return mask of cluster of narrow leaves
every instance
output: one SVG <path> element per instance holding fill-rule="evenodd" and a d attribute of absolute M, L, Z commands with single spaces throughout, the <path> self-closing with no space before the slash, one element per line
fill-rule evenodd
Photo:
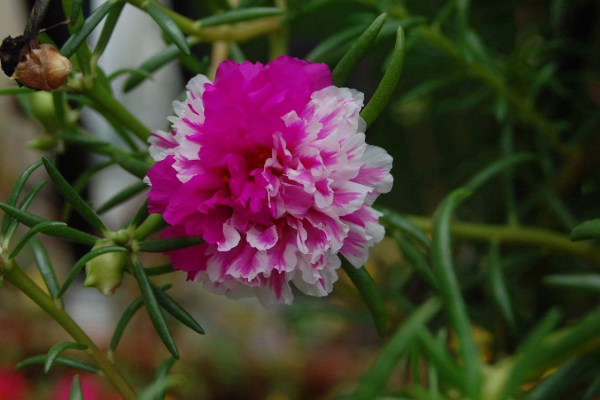
<path fill-rule="evenodd" d="M 61 305 L 63 296 L 87 263 L 105 254 L 121 252 L 127 254 L 129 259 L 125 268 L 134 276 L 140 287 L 141 297 L 135 300 L 126 309 L 116 328 L 110 347 L 110 354 L 114 353 L 128 323 L 136 312 L 145 305 L 158 334 L 174 357 L 178 360 L 179 354 L 164 317 L 163 310 L 196 332 L 204 334 L 202 327 L 171 297 L 165 293 L 169 286 L 157 286 L 149 281 L 148 276 L 169 273 L 173 271 L 169 265 L 144 269 L 136 257 L 139 252 L 164 252 L 179 249 L 201 243 L 200 238 L 190 238 L 159 240 L 144 240 L 153 230 L 140 230 L 139 226 L 148 217 L 145 205 L 121 233 L 109 232 L 97 214 L 67 182 L 50 160 L 44 157 L 41 161 L 35 163 L 23 172 L 10 195 L 8 203 L 0 205 L 5 214 L 2 226 L 3 247 L 7 249 L 19 223 L 30 228 L 22 237 L 5 260 L 8 265 L 28 243 L 31 248 L 42 276 L 53 299 Z M 79 213 L 96 231 L 111 239 L 112 245 L 99 247 L 87 253 L 76 262 L 62 284 L 59 283 L 47 253 L 40 241 L 35 238 L 36 233 L 43 233 L 75 243 L 92 246 L 103 240 L 103 238 L 69 227 L 63 222 L 49 221 L 26 211 L 33 199 L 45 182 L 38 184 L 18 203 L 21 191 L 30 175 L 41 165 L 45 167 L 48 174 L 57 189 L 75 211 Z M 97 367 L 60 355 L 65 349 L 87 350 L 84 344 L 66 342 L 56 345 L 45 355 L 33 357 L 21 363 L 20 368 L 37 363 L 44 363 L 46 373 L 55 363 L 95 373 L 100 372 Z"/>

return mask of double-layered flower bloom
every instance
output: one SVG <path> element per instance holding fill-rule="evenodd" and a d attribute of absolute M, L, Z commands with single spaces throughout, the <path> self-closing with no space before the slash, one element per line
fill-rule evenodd
<path fill-rule="evenodd" d="M 379 223 L 380 213 L 370 206 L 378 195 L 390 191 L 392 159 L 382 148 L 365 144 L 365 124 L 359 115 L 363 102 L 363 94 L 351 89 L 332 86 L 331 73 L 325 64 L 315 64 L 284 56 L 266 65 L 225 61 L 219 67 L 213 84 L 203 75 L 192 78 L 187 87 L 187 100 L 174 103 L 176 117 L 171 117 L 172 131 L 152 133 L 150 153 L 157 163 L 148 171 L 150 213 L 161 213 L 170 226 L 164 230 L 162 237 L 201 236 L 206 243 L 170 253 L 173 268 L 188 272 L 188 279 L 202 282 L 206 289 L 232 297 L 256 296 L 265 304 L 276 302 L 292 303 L 293 297 L 289 282 L 307 295 L 324 296 L 331 292 L 341 263 L 339 253 L 358 268 L 367 260 L 369 248 L 384 237 L 384 229 Z"/>

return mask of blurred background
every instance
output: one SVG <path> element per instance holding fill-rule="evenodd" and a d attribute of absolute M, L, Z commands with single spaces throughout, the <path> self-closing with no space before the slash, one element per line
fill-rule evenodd
<path fill-rule="evenodd" d="M 495 2 L 455 0 L 351 0 L 323 1 L 289 0 L 289 55 L 334 64 L 380 12 L 387 10 L 390 16 L 375 46 L 346 85 L 364 92 L 367 100 L 378 86 L 393 48 L 395 30 L 401 23 L 407 30 L 408 48 L 404 70 L 396 97 L 368 133 L 368 143 L 384 147 L 394 158 L 394 192 L 381 197 L 379 203 L 406 214 L 430 216 L 444 196 L 493 159 L 514 151 L 531 151 L 540 157 L 543 165 L 523 168 L 508 181 L 489 185 L 459 214 L 460 219 L 505 224 L 509 201 L 516 204 L 510 219 L 567 233 L 576 223 L 600 215 L 600 1 L 591 0 L 507 0 Z M 169 399 L 266 400 L 331 399 L 351 388 L 376 356 L 384 341 L 378 338 L 369 315 L 350 283 L 342 277 L 326 300 L 308 298 L 297 293 L 293 306 L 266 310 L 254 300 L 232 301 L 206 292 L 177 272 L 156 281 L 174 283 L 170 293 L 198 320 L 207 333 L 201 337 L 179 324 L 170 324 L 184 359 L 173 370 L 187 378 L 187 384 L 169 394 Z M 0 290 L 0 400 L 67 399 L 70 371 L 58 368 L 45 376 L 41 366 L 15 372 L 14 365 L 25 358 L 46 352 L 52 345 L 69 337 L 34 305 L 8 285 Z M 560 305 L 573 317 L 583 314 L 598 299 L 588 295 L 559 296 L 563 293 L 540 284 L 542 274 L 589 267 L 573 259 L 523 247 L 504 250 L 512 290 L 522 333 L 552 305 Z M 480 272 L 486 248 L 461 240 L 455 248 L 459 276 L 477 282 L 466 292 L 481 349 L 488 361 L 514 350 L 516 341 L 499 323 Z M 384 295 L 393 327 L 426 296 L 425 286 L 389 238 L 373 249 L 367 266 Z M 43 133 L 43 126 L 27 118 L 18 98 L 0 96 L 0 199 L 5 199 L 21 171 L 40 156 L 24 144 Z M 153 78 L 127 94 L 120 92 L 126 75 L 114 81 L 119 100 L 148 126 L 165 130 L 173 99 L 180 97 L 191 73 L 176 61 L 153 73 Z M 114 328 L 125 307 L 139 295 L 135 284 L 128 280 L 109 300 L 94 290 L 75 285 L 64 298 L 69 312 L 101 348 L 107 348 Z M 137 68 L 141 62 L 167 46 L 155 22 L 132 7 L 127 6 L 101 64 L 107 74 L 123 68 Z M 155 367 L 168 356 L 143 309 L 125 333 L 115 357 L 134 383 L 141 386 L 152 379 Z M 110 168 L 97 175 L 83 193 L 96 206 L 136 180 Z M 22 33 L 32 1 L 5 0 L 0 2 L 0 37 Z M 43 237 L 61 282 L 83 249 Z M 61 172 L 72 181 L 98 159 L 80 149 L 69 150 L 58 159 Z M 195 20 L 218 11 L 220 1 L 174 0 L 164 4 Z M 59 220 L 64 206 L 50 184 L 32 206 L 32 213 Z M 242 43 L 239 48 L 248 60 L 266 62 L 269 58 L 269 36 Z M 84 376 L 86 400 L 119 399 L 100 378 Z M 117 227 L 141 205 L 141 196 L 104 215 L 109 227 Z M 110 127 L 91 110 L 84 115 L 85 129 L 108 140 L 115 140 Z M 416 377 L 402 362 L 390 385 L 399 389 Z M 58 0 L 53 0 L 44 27 L 65 20 Z M 198 61 L 212 53 L 211 43 L 201 43 L 192 48 Z M 25 255 L 22 264 L 36 280 L 42 282 L 30 255 Z M 59 45 L 68 37 L 64 26 L 48 33 Z M 84 1 L 86 15 L 103 0 Z M 167 261 L 159 256 L 144 261 L 147 266 Z M 84 230 L 86 226 L 73 215 L 69 223 Z M 16 86 L 7 77 L 1 76 L 0 87 Z M 44 176 L 39 170 L 29 182 L 32 186 Z"/>

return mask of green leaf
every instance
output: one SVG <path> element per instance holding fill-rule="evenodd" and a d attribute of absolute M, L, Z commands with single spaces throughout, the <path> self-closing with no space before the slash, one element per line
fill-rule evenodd
<path fill-rule="evenodd" d="M 202 335 L 205 333 L 203 329 L 193 317 L 174 300 L 154 284 L 150 283 L 159 304 L 162 308 L 183 324 L 191 329 L 196 332 Z"/>
<path fill-rule="evenodd" d="M 142 241 L 148 237 L 152 234 L 161 230 L 168 225 L 161 214 L 150 214 L 135 230 L 134 235 L 136 240 Z"/>
<path fill-rule="evenodd" d="M 155 381 L 149 385 L 139 397 L 139 400 L 154 400 L 158 398 L 158 396 L 165 392 L 169 388 L 175 386 L 181 385 L 185 382 L 185 378 L 183 376 L 175 375 L 170 375 L 158 381 Z"/>
<path fill-rule="evenodd" d="M 42 165 L 42 161 L 38 161 L 27 167 L 19 177 L 16 182 L 9 196 L 7 204 L 10 206 L 15 206 L 17 203 L 20 194 L 25 184 L 33 172 Z M 2 222 L 1 232 L 1 236 L 4 237 L 8 230 L 11 222 L 11 218 L 9 216 L 5 216 Z"/>
<path fill-rule="evenodd" d="M 488 276 L 491 292 L 495 303 L 503 317 L 514 332 L 516 331 L 516 324 L 512 304 L 505 280 L 501 265 L 499 244 L 497 242 L 493 242 L 490 246 L 488 268 L 489 266 Z"/>
<path fill-rule="evenodd" d="M 164 380 L 168 375 L 173 366 L 177 360 L 171 356 L 162 362 L 157 369 L 155 376 L 154 381 L 157 382 Z M 165 400 L 165 394 L 166 390 L 162 390 L 156 395 L 153 400 Z"/>
<path fill-rule="evenodd" d="M 233 60 L 237 63 L 242 63 L 246 61 L 247 61 L 247 59 L 243 51 L 240 46 L 236 43 L 231 43 L 229 49 L 230 56 L 232 60 Z"/>
<path fill-rule="evenodd" d="M 160 51 L 143 62 L 136 70 L 140 72 L 142 71 L 148 74 L 145 76 L 138 73 L 134 75 L 130 75 L 128 79 L 124 82 L 123 91 L 126 93 L 131 91 L 142 83 L 155 72 L 170 62 L 175 60 L 181 53 L 179 49 L 175 44 L 171 44 L 164 49 Z M 193 45 L 197 43 L 197 39 L 188 39 L 188 44 Z"/>
<path fill-rule="evenodd" d="M 134 260 L 133 265 L 133 269 L 134 275 L 137 281 L 150 318 L 159 336 L 169 351 L 176 359 L 180 358 L 177 348 L 168 327 L 164 316 L 160 308 L 153 290 L 141 264 L 138 260 Z"/>
<path fill-rule="evenodd" d="M 100 106 L 94 101 L 84 96 L 71 94 L 66 97 L 70 100 L 77 102 L 83 106 L 89 106 L 107 120 L 115 132 L 126 145 L 133 151 L 138 151 L 138 148 L 134 140 L 129 132 L 125 128 L 111 113 L 111 111 Z M 102 149 L 92 149 L 99 152 Z M 132 129 L 129 125 L 127 129 Z M 111 152 L 116 149 L 111 148 Z"/>
<path fill-rule="evenodd" d="M 450 231 L 451 220 L 454 209 L 467 197 L 472 193 L 467 189 L 457 189 L 449 194 L 443 201 L 435 212 L 432 243 L 432 257 L 434 274 L 438 283 L 440 293 L 448 314 L 449 319 L 457 335 L 460 353 L 466 368 L 466 394 L 474 399 L 479 392 L 481 376 L 479 354 L 477 347 L 474 340 L 467 310 L 453 266 Z"/>
<path fill-rule="evenodd" d="M 112 7 L 116 2 L 116 0 L 109 0 L 104 3 L 95 10 L 91 14 L 80 27 L 67 41 L 63 46 L 60 51 L 63 56 L 70 58 L 79 48 L 83 44 L 87 38 L 109 12 Z"/>
<path fill-rule="evenodd" d="M 85 264 L 95 258 L 104 254 L 115 252 L 128 252 L 128 249 L 122 247 L 116 246 L 107 246 L 105 247 L 101 247 L 91 251 L 80 258 L 70 271 L 58 294 L 58 298 L 62 297 L 77 276 L 85 266 Z"/>
<path fill-rule="evenodd" d="M 401 250 L 404 256 L 414 268 L 415 272 L 432 288 L 437 288 L 437 284 L 431 268 L 429 264 L 421 252 L 414 247 L 401 233 L 397 232 L 392 235 L 394 239 Z"/>
<path fill-rule="evenodd" d="M 126 308 L 121 317 L 116 327 L 111 340 L 109 348 L 109 352 L 112 353 L 115 351 L 127 326 L 133 317 L 139 310 L 144 305 L 144 301 L 142 297 L 138 297 Z M 164 291 L 169 289 L 173 285 L 167 284 L 159 287 L 160 290 Z"/>
<path fill-rule="evenodd" d="M 20 210 L 26 211 L 42 188 L 46 185 L 47 181 L 42 181 L 37 184 L 26 196 L 22 202 L 19 207 Z M 19 221 L 14 218 L 11 222 L 7 232 L 4 238 L 5 243 L 9 243 L 14 235 L 19 225 Z"/>
<path fill-rule="evenodd" d="M 69 390 L 68 400 L 85 400 L 84 398 L 83 389 L 82 389 L 80 380 L 79 375 L 75 375 L 73 378 L 71 385 L 70 392 Z"/>
<path fill-rule="evenodd" d="M 56 135 L 66 143 L 70 145 L 76 145 L 86 147 L 92 149 L 99 147 L 110 146 L 110 144 L 106 142 L 99 140 L 92 136 L 80 134 L 76 134 L 69 132 L 59 131 Z"/>
<path fill-rule="evenodd" d="M 433 363 L 441 373 L 442 377 L 448 382 L 459 389 L 464 390 L 464 379 L 465 377 L 463 368 L 458 365 L 452 358 L 451 354 L 442 342 L 433 337 L 429 331 L 424 327 L 422 326 L 415 329 L 415 336 L 418 341 L 421 348 L 427 357 L 428 361 Z"/>
<path fill-rule="evenodd" d="M 148 211 L 148 199 L 146 199 L 143 204 L 138 210 L 128 225 L 130 227 L 137 227 L 145 221 L 148 217 L 149 216 Z"/>
<path fill-rule="evenodd" d="M 146 189 L 148 189 L 148 185 L 143 182 L 136 182 L 121 191 L 108 200 L 101 206 L 97 209 L 97 213 L 101 214 L 125 202 Z"/>
<path fill-rule="evenodd" d="M 76 211 L 92 226 L 102 232 L 108 231 L 104 224 L 98 216 L 65 179 L 51 161 L 45 157 L 41 157 L 48 174 L 62 197 L 70 203 L 75 211 Z"/>
<path fill-rule="evenodd" d="M 73 0 L 72 2 L 70 15 L 69 17 L 71 25 L 75 25 L 76 24 L 80 14 L 82 7 L 83 0 Z"/>
<path fill-rule="evenodd" d="M 560 313 L 555 309 L 548 312 L 542 320 L 525 339 L 519 350 L 519 358 L 510 370 L 504 385 L 500 388 L 498 400 L 504 400 L 510 398 L 521 385 L 531 378 L 530 369 L 534 365 L 535 361 L 541 354 L 541 349 L 543 341 L 558 324 L 561 318 Z"/>
<path fill-rule="evenodd" d="M 327 62 L 339 56 L 340 59 L 350 46 L 350 43 L 359 35 L 363 32 L 364 28 L 361 25 L 356 27 L 352 27 L 331 36 L 322 42 L 311 51 L 305 58 L 307 61 L 316 62 Z"/>
<path fill-rule="evenodd" d="M 534 155 L 526 153 L 521 154 L 516 154 L 501 158 L 493 162 L 478 173 L 465 184 L 464 188 L 473 191 L 477 190 L 491 179 L 500 173 L 517 165 L 535 161 L 538 159 Z"/>
<path fill-rule="evenodd" d="M 332 72 L 332 77 L 333 85 L 341 88 L 367 53 L 373 43 L 386 20 L 387 14 L 384 13 L 379 16 L 367 29 L 345 55 Z"/>
<path fill-rule="evenodd" d="M 124 169 L 128 172 L 137 177 L 143 179 L 146 175 L 147 171 L 151 166 L 151 165 L 143 161 L 138 160 L 123 152 L 113 152 L 112 156 L 113 160 L 117 163 Z"/>
<path fill-rule="evenodd" d="M 93 53 L 93 56 L 95 60 L 99 59 L 107 47 L 119 19 L 124 8 L 127 3 L 124 1 L 119 1 L 112 8 L 109 13 L 104 24 L 103 28 Z"/>
<path fill-rule="evenodd" d="M 568 231 L 572 231 L 579 223 L 578 219 L 574 215 L 573 213 L 565 203 L 555 192 L 549 185 L 542 183 L 538 188 L 538 195 L 540 202 L 545 204 L 550 211 L 556 216 L 558 222 Z"/>
<path fill-rule="evenodd" d="M 57 227 L 63 227 L 67 225 L 63 222 L 47 221 L 36 225 L 29 230 L 23 237 L 19 243 L 15 247 L 9 256 L 10 259 L 14 259 L 20 252 L 24 247 L 37 233 L 46 231 L 52 228 Z"/>
<path fill-rule="evenodd" d="M 207 17 L 199 20 L 197 23 L 200 27 L 207 27 L 246 21 L 254 19 L 278 16 L 285 14 L 281 9 L 274 7 L 257 7 L 251 8 L 236 9 Z"/>
<path fill-rule="evenodd" d="M 80 175 L 78 177 L 73 184 L 73 188 L 78 194 L 82 192 L 91 179 L 99 172 L 110 166 L 114 165 L 115 161 L 111 160 L 99 164 L 90 168 L 86 170 Z M 69 203 L 65 203 L 61 219 L 65 221 L 69 220 L 72 208 Z"/>
<path fill-rule="evenodd" d="M 557 287 L 591 292 L 600 294 L 600 274 L 566 274 L 562 275 L 556 274 L 558 275 L 550 275 L 543 278 L 544 284 Z"/>
<path fill-rule="evenodd" d="M 342 267 L 349 277 L 357 289 L 360 295 L 370 311 L 378 333 L 380 337 L 383 337 L 385 333 L 387 324 L 387 316 L 386 311 L 380 292 L 365 267 L 357 268 L 343 257 L 340 257 L 342 261 Z"/>
<path fill-rule="evenodd" d="M 53 101 L 55 109 L 55 115 L 58 122 L 58 126 L 63 129 L 66 125 L 66 112 L 67 108 L 66 99 L 66 93 L 63 91 L 54 91 L 52 93 Z"/>
<path fill-rule="evenodd" d="M 95 236 L 88 234 L 66 226 L 55 226 L 44 231 L 45 234 L 67 240 L 76 243 L 93 246 L 99 238 Z M 48 222 L 48 220 L 5 204 L 0 204 L 0 209 L 1 209 L 11 216 L 27 226 L 32 227 L 41 223 Z"/>
<path fill-rule="evenodd" d="M 576 241 L 585 240 L 600 239 L 600 219 L 595 219 L 588 221 L 584 222 L 574 228 L 571 234 L 571 240 Z"/>
<path fill-rule="evenodd" d="M 210 64 L 210 60 L 208 56 L 206 56 L 199 60 L 193 56 L 180 55 L 178 58 L 181 65 L 184 69 L 191 73 L 195 75 L 202 74 L 207 74 Z"/>
<path fill-rule="evenodd" d="M 392 56 L 391 61 L 374 95 L 361 113 L 361 117 L 366 121 L 367 127 L 371 125 L 383 111 L 394 94 L 397 85 L 399 81 L 403 66 L 406 46 L 403 27 L 399 27 L 397 32 L 396 43 Z"/>
<path fill-rule="evenodd" d="M 127 74 L 134 75 L 140 75 L 140 78 L 153 80 L 153 76 L 152 73 L 145 70 L 139 69 L 127 68 L 123 68 L 117 70 L 109 75 L 108 78 L 111 82 L 120 76 Z"/>
<path fill-rule="evenodd" d="M 95 374 L 100 374 L 103 372 L 98 367 L 69 357 L 59 356 L 54 362 L 54 364 L 64 366 L 69 368 L 76 369 Z M 19 369 L 27 368 L 27 367 L 38 364 L 44 365 L 46 361 L 46 353 L 41 355 L 33 356 L 17 364 L 16 368 Z"/>
<path fill-rule="evenodd" d="M 552 335 L 544 342 L 537 358 L 533 361 L 535 365 L 532 375 L 539 373 L 556 364 L 572 357 L 577 354 L 585 354 L 596 350 L 598 337 L 600 333 L 600 308 L 597 308 L 591 312 L 581 321 L 568 327 Z"/>
<path fill-rule="evenodd" d="M 160 253 L 167 252 L 181 249 L 189 247 L 200 244 L 204 242 L 202 238 L 188 237 L 179 237 L 181 238 L 161 239 L 144 241 L 139 243 L 139 252 Z"/>
<path fill-rule="evenodd" d="M 27 94 L 35 93 L 35 89 L 30 89 L 23 87 L 22 88 L 16 87 L 12 87 L 10 88 L 6 88 L 0 89 L 0 96 L 8 95 L 12 95 Z"/>
<path fill-rule="evenodd" d="M 143 8 L 155 21 L 168 38 L 186 55 L 190 55 L 191 51 L 185 36 L 177 25 L 168 14 L 165 13 L 159 6 L 152 2 L 147 2 Z"/>
<path fill-rule="evenodd" d="M 376 398 L 385 387 L 403 354 L 408 350 L 415 332 L 416 328 L 424 324 L 436 314 L 440 307 L 439 303 L 436 299 L 432 299 L 421 305 L 417 311 L 413 312 L 409 318 L 396 330 L 381 352 L 374 364 L 361 379 L 357 390 L 352 398 L 354 400 L 372 400 Z"/>
<path fill-rule="evenodd" d="M 379 211 L 383 212 L 382 221 L 386 224 L 388 224 L 413 238 L 422 245 L 425 249 L 429 250 L 431 246 L 431 242 L 426 233 L 411 222 L 398 212 L 388 209 L 382 209 Z"/>
<path fill-rule="evenodd" d="M 580 389 L 583 383 L 587 381 L 587 374 L 592 370 L 597 368 L 598 362 L 597 357 L 589 356 L 588 357 L 574 358 L 568 360 L 555 371 L 543 380 L 522 399 L 527 400 L 543 400 L 566 399 L 572 398 L 572 392 L 566 393 L 568 389 L 576 390 Z"/>
<path fill-rule="evenodd" d="M 70 349 L 74 349 L 83 351 L 87 349 L 86 345 L 74 342 L 62 342 L 53 346 L 49 351 L 46 357 L 46 360 L 44 366 L 44 373 L 47 374 L 49 373 L 53 365 L 57 359 L 65 350 Z"/>
<path fill-rule="evenodd" d="M 36 238 L 32 238 L 30 241 L 30 245 L 35 260 L 41 275 L 52 298 L 56 299 L 60 290 L 60 287 L 57 280 L 54 269 L 51 263 L 46 250 L 40 241 Z"/>
<path fill-rule="evenodd" d="M 593 400 L 599 393 L 600 395 L 600 377 L 597 377 L 592 383 L 589 387 L 585 394 L 583 398 L 583 400 Z"/>
<path fill-rule="evenodd" d="M 172 273 L 178 271 L 174 269 L 170 263 L 169 264 L 161 265 L 158 266 L 145 268 L 145 272 L 147 276 L 155 276 L 167 274 Z"/>

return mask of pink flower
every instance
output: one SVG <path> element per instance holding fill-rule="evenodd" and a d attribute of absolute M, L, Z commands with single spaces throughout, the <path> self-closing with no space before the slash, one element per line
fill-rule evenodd
<path fill-rule="evenodd" d="M 29 390 L 29 385 L 25 375 L 21 372 L 8 367 L 2 367 L 0 370 L 0 400 L 24 400 L 28 398 Z"/>
<path fill-rule="evenodd" d="M 172 132 L 155 132 L 151 138 L 150 154 L 158 162 L 148 171 L 150 213 L 161 213 L 169 225 L 162 237 L 199 236 L 206 240 L 203 244 L 170 253 L 173 268 L 188 271 L 188 279 L 202 282 L 207 289 L 235 298 L 256 295 L 263 304 L 278 302 L 291 303 L 293 297 L 289 282 L 308 295 L 324 296 L 331 292 L 340 263 L 339 252 L 358 268 L 368 259 L 368 248 L 383 238 L 384 230 L 378 221 L 380 214 L 370 206 L 379 194 L 389 192 L 392 185 L 392 159 L 383 149 L 365 144 L 365 122 L 358 116 L 363 104 L 363 94 L 351 89 L 333 87 L 329 67 L 283 56 L 266 65 L 225 61 L 219 66 L 214 84 L 201 74 L 188 83 L 187 100 L 173 103 L 177 117 L 171 117 Z"/>

